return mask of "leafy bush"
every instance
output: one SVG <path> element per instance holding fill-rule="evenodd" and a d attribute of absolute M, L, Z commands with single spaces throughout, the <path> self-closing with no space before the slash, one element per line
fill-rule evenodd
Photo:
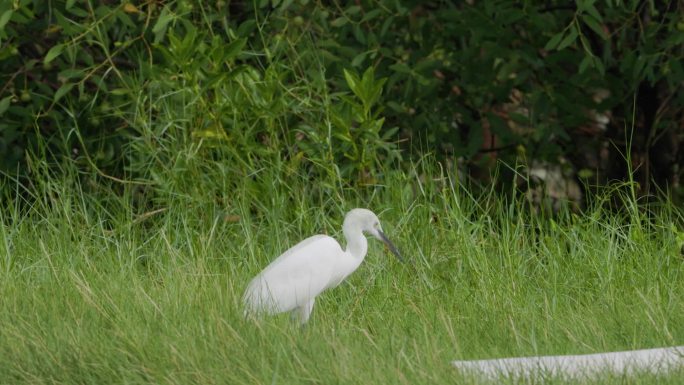
<path fill-rule="evenodd" d="M 293 56 L 296 47 L 281 48 L 289 42 L 262 37 L 263 30 L 251 17 L 237 25 L 222 4 L 207 8 L 200 3 L 178 2 L 159 7 L 152 3 L 140 8 L 128 2 L 118 6 L 88 4 L 82 9 L 71 1 L 54 6 L 41 2 L 24 2 L 6 11 L 12 21 L 4 26 L 4 43 L 22 53 L 5 57 L 2 66 L 16 70 L 3 97 L 5 121 L 1 134 L 6 146 L 14 148 L 17 156 L 5 160 L 4 171 L 14 170 L 26 151 L 44 150 L 38 155 L 60 163 L 66 156 L 102 177 L 152 186 L 155 193 L 181 195 L 187 190 L 212 192 L 227 187 L 216 180 L 227 179 L 228 184 L 240 182 L 260 169 L 285 162 L 288 170 L 316 175 L 333 184 L 353 179 L 369 184 L 378 170 L 379 160 L 392 154 L 394 148 L 378 135 L 383 120 L 371 112 L 382 88 L 382 80 L 376 80 L 371 69 L 360 79 L 349 72 L 348 80 L 359 80 L 350 87 L 361 98 L 357 101 L 350 92 L 331 94 L 321 69 L 314 64 Z M 16 96 L 21 83 L 32 102 L 25 105 Z M 54 39 L 35 44 L 46 27 L 53 31 Z M 213 175 L 217 161 L 226 166 L 221 176 Z"/>
<path fill-rule="evenodd" d="M 261 168 L 284 163 L 291 172 L 309 174 L 330 184 L 371 184 L 381 181 L 385 164 L 427 152 L 467 165 L 472 175 L 486 174 L 499 160 L 532 168 L 537 161 L 565 164 L 568 175 L 599 183 L 626 176 L 624 154 L 628 154 L 644 192 L 652 190 L 648 182 L 676 185 L 680 176 L 684 71 L 681 62 L 684 35 L 679 2 L 623 2 L 583 0 L 576 3 L 491 0 L 453 4 L 449 2 L 360 1 L 343 6 L 304 1 L 262 1 L 252 4 L 217 2 L 209 5 L 189 0 L 163 3 L 51 2 L 36 0 L 0 4 L 0 150 L 6 154 L 0 164 L 5 173 L 27 175 L 26 152 L 61 163 L 68 158 L 92 175 L 137 181 L 170 191 L 189 181 L 171 183 L 194 158 L 210 170 L 218 161 L 233 170 L 222 177 L 239 180 Z"/>
<path fill-rule="evenodd" d="M 388 107 L 383 111 L 388 127 L 399 126 L 401 138 L 410 140 L 419 151 L 432 151 L 442 156 L 463 158 L 473 166 L 491 167 L 494 159 L 502 159 L 510 164 L 543 160 L 555 163 L 565 157 L 584 178 L 597 182 L 626 178 L 627 169 L 622 155 L 631 144 L 631 156 L 644 192 L 649 191 L 648 182 L 653 178 L 662 186 L 676 182 L 681 174 L 682 151 L 678 150 L 684 134 L 681 127 L 683 97 L 680 84 L 684 78 L 681 61 L 684 38 L 680 4 L 675 2 L 623 2 L 583 0 L 573 4 L 556 1 L 549 2 L 483 1 L 454 4 L 447 2 L 354 2 L 343 8 L 333 8 L 314 3 L 288 4 L 287 15 L 299 33 L 311 33 L 330 73 L 336 73 L 349 66 L 359 68 L 374 66 L 378 75 L 389 78 L 381 104 Z"/>

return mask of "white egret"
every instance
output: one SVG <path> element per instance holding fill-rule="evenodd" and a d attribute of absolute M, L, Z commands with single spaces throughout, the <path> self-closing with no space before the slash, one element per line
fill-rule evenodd
<path fill-rule="evenodd" d="M 306 323 L 314 306 L 315 298 L 325 290 L 336 286 L 357 269 L 366 256 L 368 245 L 364 232 L 384 242 L 392 252 L 402 261 L 401 256 L 397 249 L 382 231 L 378 217 L 371 210 L 356 208 L 346 214 L 343 225 L 343 232 L 346 239 L 346 250 L 332 237 L 325 235 L 315 235 L 300 242 L 286 251 L 272 262 L 250 282 L 243 297 L 246 314 L 276 314 L 290 311 L 293 315 L 298 317 L 301 324 Z"/>

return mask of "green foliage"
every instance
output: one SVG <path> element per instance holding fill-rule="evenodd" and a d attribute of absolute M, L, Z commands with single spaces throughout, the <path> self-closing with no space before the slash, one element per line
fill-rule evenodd
<path fill-rule="evenodd" d="M 373 68 L 369 67 L 360 79 L 355 73 L 344 70 L 344 75 L 347 85 L 356 97 L 357 101 L 349 97 L 342 96 L 341 101 L 333 110 L 332 116 L 335 129 L 335 136 L 339 138 L 342 151 L 347 159 L 340 163 L 345 164 L 363 172 L 356 175 L 362 184 L 377 183 L 375 176 L 378 170 L 382 169 L 382 163 L 391 161 L 387 156 L 396 155 L 390 142 L 392 136 L 396 132 L 396 128 L 382 133 L 384 118 L 380 116 L 382 109 L 378 109 L 372 114 L 372 109 L 380 97 L 385 79 L 375 79 Z"/>
<path fill-rule="evenodd" d="M 448 360 L 514 355 L 580 353 L 675 344 L 682 340 L 682 213 L 671 204 L 638 205 L 636 181 L 616 187 L 606 196 L 591 196 L 586 215 L 576 215 L 562 205 L 554 220 L 528 209 L 514 188 L 510 202 L 496 197 L 494 186 L 476 194 L 420 151 L 434 152 L 441 159 L 478 163 L 483 152 L 515 164 L 567 155 L 585 145 L 615 143 L 615 147 L 653 148 L 680 133 L 682 27 L 678 4 L 629 1 L 546 2 L 491 0 L 458 3 L 375 1 L 330 4 L 309 1 L 205 2 L 185 0 L 141 3 L 121 2 L 19 0 L 0 2 L 0 167 L 3 173 L 0 203 L 0 378 L 10 383 L 328 383 L 417 383 L 474 382 L 449 368 Z M 268 319 L 254 325 L 241 318 L 240 296 L 248 279 L 288 245 L 311 233 L 338 234 L 343 212 L 357 206 L 372 207 L 414 266 L 405 268 L 381 258 L 382 249 L 370 244 L 370 257 L 345 285 L 321 298 L 308 331 L 291 330 L 287 319 Z M 590 111 L 613 113 L 607 131 L 583 130 Z M 653 111 L 643 107 L 644 92 L 657 102 Z M 678 384 L 682 373 L 660 380 Z M 624 126 L 634 126 L 634 139 L 624 134 Z M 607 96 L 595 99 L 595 90 L 608 90 Z M 590 171 L 593 164 L 572 159 Z M 647 375 L 634 381 L 652 383 Z"/>
<path fill-rule="evenodd" d="M 46 157 L 52 164 L 71 159 L 91 176 L 137 181 L 158 187 L 178 175 L 179 157 L 191 157 L 207 167 L 218 161 L 234 165 L 234 182 L 267 165 L 287 163 L 291 172 L 310 175 L 330 187 L 338 184 L 365 185 L 382 182 L 381 165 L 431 151 L 446 160 L 461 159 L 462 164 L 492 167 L 496 158 L 511 164 L 567 160 L 573 169 L 595 176 L 597 182 L 625 177 L 619 153 L 625 148 L 625 128 L 633 130 L 632 157 L 640 162 L 637 179 L 646 191 L 652 178 L 659 183 L 678 180 L 680 155 L 683 68 L 680 62 L 683 38 L 679 3 L 593 1 L 585 0 L 574 3 L 488 0 L 471 3 L 366 1 L 332 5 L 307 1 L 235 3 L 180 0 L 161 3 L 45 1 L 22 1 L 0 3 L 0 131 L 1 171 L 22 177 L 28 175 L 27 156 Z"/>
<path fill-rule="evenodd" d="M 594 170 L 600 183 L 612 177 L 626 178 L 622 159 L 615 146 L 624 151 L 625 130 L 631 129 L 637 139 L 631 151 L 643 162 L 639 181 L 645 188 L 651 177 L 661 184 L 679 178 L 677 144 L 668 148 L 667 143 L 681 143 L 681 130 L 678 125 L 684 101 L 679 85 L 684 78 L 680 62 L 682 53 L 681 4 L 674 2 L 600 2 L 589 0 L 574 3 L 560 2 L 477 1 L 472 3 L 368 1 L 356 2 L 334 8 L 314 2 L 292 2 L 278 8 L 290 21 L 289 27 L 293 34 L 305 33 L 312 34 L 330 72 L 337 73 L 350 66 L 360 70 L 372 66 L 378 75 L 387 79 L 381 103 L 388 127 L 398 127 L 398 135 L 409 140 L 420 151 L 433 151 L 441 156 L 462 158 L 475 163 L 484 153 L 512 164 L 519 163 L 518 154 L 523 148 L 527 160 L 544 160 L 556 162 L 562 157 L 571 161 L 576 169 Z M 303 27 L 293 21 L 303 17 Z M 652 94 L 645 94 L 648 89 L 657 90 Z"/>
<path fill-rule="evenodd" d="M 221 175 L 230 184 L 239 183 L 254 171 L 286 162 L 291 172 L 321 177 L 321 185 L 330 187 L 339 183 L 364 184 L 374 182 L 380 163 L 397 153 L 389 140 L 394 131 L 380 133 L 384 119 L 370 110 L 377 102 L 383 85 L 368 71 L 356 90 L 373 94 L 358 94 L 360 104 L 344 92 L 331 93 L 322 69 L 316 63 L 314 47 L 310 47 L 305 58 L 295 56 L 304 45 L 295 46 L 285 38 L 274 38 L 245 9 L 245 20 L 239 23 L 225 13 L 225 3 L 207 7 L 198 3 L 179 1 L 162 5 L 125 3 L 118 6 L 42 2 L 14 4 L 17 12 L 34 15 L 21 22 L 7 24 L 8 44 L 23 51 L 34 49 L 32 62 L 43 66 L 21 66 L 27 55 L 14 55 L 0 62 L 4 67 L 16 69 L 0 102 L 0 109 L 7 117 L 0 131 L 5 144 L 15 150 L 18 156 L 5 158 L 4 172 L 15 170 L 24 150 L 45 149 L 38 156 L 60 163 L 67 157 L 105 178 L 135 180 L 154 196 L 204 190 L 211 195 L 226 187 L 209 176 L 207 184 L 187 179 L 187 171 L 195 167 L 212 169 L 214 162 L 222 162 L 230 171 Z M 21 83 L 30 96 L 42 90 L 28 107 L 19 107 L 14 94 Z M 35 36 L 44 32 L 47 16 L 56 15 L 54 24 L 48 24 L 53 38 L 36 46 Z M 28 171 L 25 167 L 19 167 L 20 176 Z M 54 75 L 59 83 L 48 81 Z"/>
<path fill-rule="evenodd" d="M 679 3 L 647 1 L 579 1 L 575 3 L 490 0 L 458 3 L 374 1 L 329 4 L 309 1 L 203 2 L 186 0 L 136 3 L 19 0 L 0 2 L 0 165 L 3 174 L 0 201 L 0 378 L 10 383 L 327 383 L 414 383 L 477 382 L 448 368 L 448 360 L 511 355 L 578 353 L 676 344 L 682 340 L 682 214 L 673 204 L 640 205 L 634 179 L 590 199 L 586 215 L 578 216 L 562 205 L 553 219 L 529 207 L 514 188 L 509 201 L 497 198 L 491 185 L 479 194 L 421 151 L 434 152 L 439 159 L 491 166 L 482 153 L 517 164 L 574 155 L 582 146 L 649 151 L 681 134 L 682 33 Z M 284 318 L 269 319 L 254 325 L 241 318 L 240 296 L 248 279 L 289 245 L 311 233 L 339 234 L 342 213 L 356 206 L 372 207 L 414 266 L 405 268 L 381 258 L 382 249 L 370 244 L 370 258 L 344 286 L 320 298 L 310 330 L 294 331 Z M 612 113 L 608 130 L 584 129 L 595 112 Z M 628 170 L 648 169 L 642 153 L 627 154 Z M 594 164 L 572 158 L 590 178 Z M 659 381 L 680 382 L 680 372 Z"/>
<path fill-rule="evenodd" d="M 0 99 L 11 102 L 7 108 L 2 108 L 2 122 L 0 126 L 0 151 L 8 155 L 1 160 L 0 169 L 4 171 L 16 171 L 18 162 L 25 161 L 25 151 L 34 152 L 44 145 L 48 154 L 57 159 L 76 157 L 85 149 L 99 165 L 111 166 L 122 161 L 120 156 L 127 128 L 120 119 L 122 109 L 133 102 L 126 93 L 126 87 L 139 63 L 132 60 L 143 48 L 141 32 L 146 19 L 144 14 L 132 5 L 114 6 L 106 3 L 74 2 L 19 1 L 2 3 L 0 14 L 12 13 L 8 21 L 0 30 L 2 50 L 0 65 L 4 87 L 0 91 Z M 81 149 L 76 137 L 84 138 L 86 147 Z M 20 166 L 20 175 L 27 171 Z"/>

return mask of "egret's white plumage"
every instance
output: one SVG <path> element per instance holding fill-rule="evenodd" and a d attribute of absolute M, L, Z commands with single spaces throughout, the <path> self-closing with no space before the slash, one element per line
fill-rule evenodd
<path fill-rule="evenodd" d="M 272 262 L 250 282 L 245 292 L 243 299 L 247 313 L 256 314 L 275 314 L 289 311 L 298 316 L 301 323 L 306 323 L 310 315 L 316 297 L 325 290 L 336 286 L 359 267 L 367 252 L 367 240 L 363 233 L 367 233 L 386 243 L 392 252 L 401 258 L 397 250 L 382 232 L 379 220 L 373 212 L 365 209 L 353 209 L 344 217 L 343 232 L 347 242 L 345 251 L 334 238 L 324 235 L 316 235 L 305 239 L 286 251 Z"/>

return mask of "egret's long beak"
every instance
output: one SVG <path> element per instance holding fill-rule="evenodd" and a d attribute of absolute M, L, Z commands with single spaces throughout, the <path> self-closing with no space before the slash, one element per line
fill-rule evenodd
<path fill-rule="evenodd" d="M 405 261 L 396 247 L 387 237 L 382 231 L 378 230 L 378 234 L 380 238 L 387 246 L 392 253 L 397 257 L 400 262 L 404 263 Z"/>

